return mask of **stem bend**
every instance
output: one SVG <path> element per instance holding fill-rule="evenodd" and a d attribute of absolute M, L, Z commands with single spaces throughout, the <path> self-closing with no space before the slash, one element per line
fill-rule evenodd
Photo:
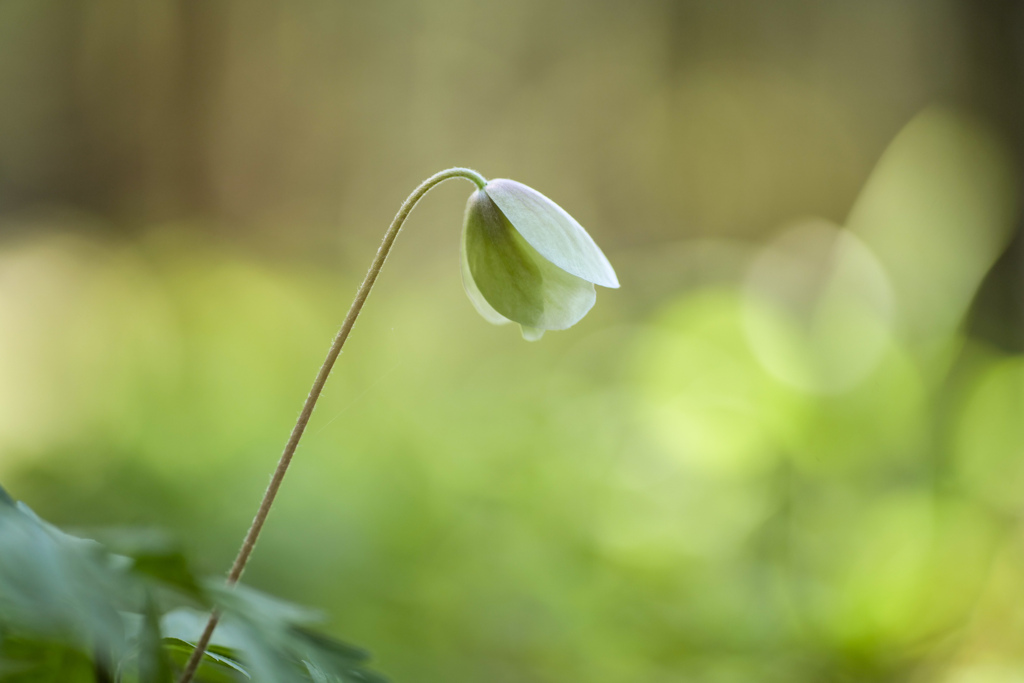
<path fill-rule="evenodd" d="M 437 173 L 422 182 L 406 199 L 390 225 L 365 277 L 318 373 L 284 449 L 257 512 L 227 577 L 228 586 L 238 582 L 252 553 L 292 458 L 330 373 L 406 219 L 420 199 L 438 184 L 453 178 L 466 178 L 482 190 L 488 181 L 473 169 L 454 167 Z M 215 608 L 179 679 L 179 683 L 190 683 L 204 655 L 221 615 Z"/>

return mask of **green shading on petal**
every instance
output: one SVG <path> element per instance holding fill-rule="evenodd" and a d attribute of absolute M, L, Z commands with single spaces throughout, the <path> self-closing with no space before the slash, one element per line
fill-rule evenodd
<path fill-rule="evenodd" d="M 460 261 L 463 286 L 473 306 L 482 317 L 489 322 L 496 325 L 509 324 L 510 320 L 496 311 L 482 295 L 475 283 L 467 261 L 466 238 L 466 229 L 463 227 L 460 251 Z"/>
<path fill-rule="evenodd" d="M 463 236 L 465 258 L 474 284 L 488 304 L 500 315 L 527 327 L 542 329 L 565 329 L 579 321 L 593 305 L 597 296 L 593 284 L 569 273 L 542 257 L 516 230 L 486 193 L 478 191 L 471 196 L 467 205 Z"/>
<path fill-rule="evenodd" d="M 484 190 L 520 234 L 541 256 L 570 274 L 599 285 L 612 288 L 620 287 L 615 272 L 605 256 L 582 226 L 557 204 L 532 188 L 512 180 L 498 179 L 489 181 Z"/>

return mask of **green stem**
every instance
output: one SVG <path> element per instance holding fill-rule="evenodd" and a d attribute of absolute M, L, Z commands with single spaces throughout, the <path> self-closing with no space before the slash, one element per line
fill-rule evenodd
<path fill-rule="evenodd" d="M 451 178 L 468 178 L 482 190 L 487 181 L 478 173 L 468 168 L 451 168 L 433 175 L 418 186 L 405 201 L 389 227 L 368 271 L 317 375 L 286 445 L 256 514 L 227 577 L 228 586 L 238 582 L 251 555 L 292 458 L 330 373 L 406 219 L 419 200 L 436 185 Z M 214 610 L 178 682 L 190 683 L 208 646 L 220 617 L 219 611 Z"/>

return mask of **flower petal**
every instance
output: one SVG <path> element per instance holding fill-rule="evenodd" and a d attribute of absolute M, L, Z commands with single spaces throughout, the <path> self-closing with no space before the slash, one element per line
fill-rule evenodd
<path fill-rule="evenodd" d="M 466 230 L 464 225 L 461 242 L 460 252 L 461 272 L 463 285 L 468 297 L 476 310 L 484 319 L 493 324 L 500 325 L 513 322 L 493 309 L 483 296 L 473 279 L 467 259 L 466 238 Z"/>
<path fill-rule="evenodd" d="M 500 315 L 524 326 L 524 337 L 530 334 L 525 328 L 550 329 L 566 329 L 580 320 L 593 306 L 596 296 L 593 284 L 563 270 L 539 254 L 516 230 L 488 194 L 482 191 L 475 191 L 467 204 L 463 235 L 464 255 L 472 281 L 486 302 Z"/>
<path fill-rule="evenodd" d="M 520 325 L 521 333 L 524 339 L 528 341 L 537 341 L 543 337 L 545 330 L 533 327 Z"/>
<path fill-rule="evenodd" d="M 612 288 L 619 288 L 619 283 L 612 267 L 598 246 L 577 221 L 553 201 L 530 187 L 509 179 L 496 179 L 488 182 L 484 190 L 528 243 L 547 260 L 571 274 L 593 283 Z"/>

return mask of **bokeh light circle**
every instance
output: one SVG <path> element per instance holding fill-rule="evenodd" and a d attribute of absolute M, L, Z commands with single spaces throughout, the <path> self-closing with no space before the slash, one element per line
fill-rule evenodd
<path fill-rule="evenodd" d="M 874 254 L 853 234 L 826 221 L 814 219 L 802 222 L 788 229 L 767 245 L 751 266 L 745 282 L 744 330 L 757 358 L 774 377 L 805 391 L 815 393 L 838 393 L 847 391 L 863 381 L 878 364 L 890 340 L 894 314 L 892 290 L 886 273 Z"/>

